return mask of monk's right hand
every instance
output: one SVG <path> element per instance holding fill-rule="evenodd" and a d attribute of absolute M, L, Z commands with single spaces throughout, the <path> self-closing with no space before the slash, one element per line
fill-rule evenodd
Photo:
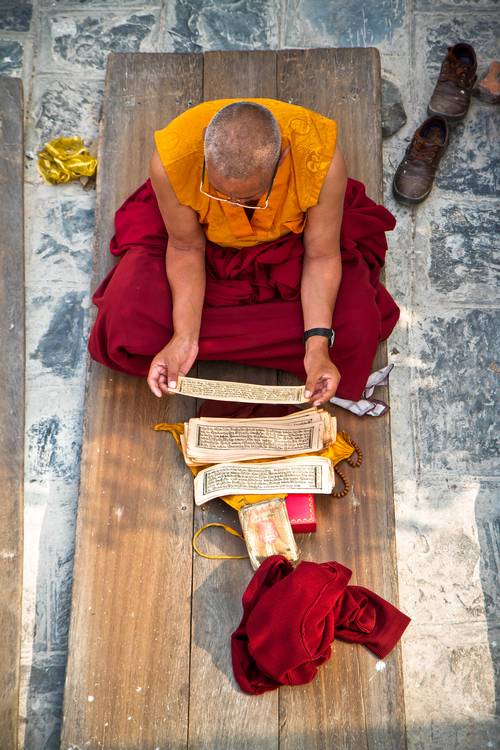
<path fill-rule="evenodd" d="M 186 375 L 196 359 L 198 352 L 198 342 L 174 335 L 167 345 L 154 357 L 151 364 L 147 379 L 148 384 L 153 394 L 160 398 L 163 394 L 167 395 L 176 387 L 178 375 Z"/>

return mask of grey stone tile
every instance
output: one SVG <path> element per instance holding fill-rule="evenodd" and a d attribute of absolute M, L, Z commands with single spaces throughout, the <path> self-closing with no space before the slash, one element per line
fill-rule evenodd
<path fill-rule="evenodd" d="M 77 482 L 79 475 L 79 465 L 82 435 L 82 395 L 73 389 L 39 387 L 39 400 L 32 399 L 28 405 L 26 418 L 27 422 L 26 429 L 27 446 L 26 451 L 26 478 L 28 483 L 37 483 L 33 494 L 29 499 L 29 507 L 33 507 L 33 502 L 44 503 L 43 496 L 37 492 L 39 483 L 43 482 L 45 489 L 55 493 L 56 488 L 54 484 L 62 483 L 69 486 Z M 50 501 L 55 504 L 55 496 L 49 494 Z"/>
<path fill-rule="evenodd" d="M 500 255 L 496 240 L 500 232 L 500 218 L 493 203 L 450 201 L 437 193 L 433 199 L 422 206 L 416 217 L 415 256 L 416 274 L 415 279 L 415 299 L 423 307 L 428 309 L 431 298 L 436 305 L 449 303 L 481 306 L 497 304 L 499 297 L 498 293 L 500 278 Z"/>
<path fill-rule="evenodd" d="M 33 581 L 28 602 L 24 603 L 24 630 L 30 630 L 28 638 L 35 654 L 54 653 L 65 652 L 67 648 L 71 595 L 76 504 L 78 493 L 78 485 L 74 482 L 70 487 L 74 500 L 71 505 L 70 512 L 58 503 L 57 482 L 50 482 L 50 495 L 45 491 L 46 504 L 43 508 L 44 520 L 36 531 L 39 542 L 39 549 L 36 564 L 36 577 Z M 35 532 L 28 523 L 27 528 Z"/>
<path fill-rule="evenodd" d="M 500 512 L 497 506 L 500 483 L 476 479 L 423 481 L 413 494 L 405 481 L 396 480 L 397 504 L 397 548 L 404 551 L 398 562 L 399 587 L 401 599 L 416 625 L 479 621 L 498 618 L 500 607 L 495 600 L 500 564 Z"/>
<path fill-rule="evenodd" d="M 52 650 L 65 652 L 68 647 L 69 626 L 70 621 L 74 555 L 71 542 L 68 546 L 69 539 L 65 539 L 65 546 L 60 545 L 60 549 L 55 552 L 53 574 L 50 582 L 49 599 L 51 614 L 49 637 L 50 646 Z M 64 526 L 65 537 L 68 530 L 72 530 L 74 539 L 75 527 L 75 520 L 76 506 L 67 517 Z"/>
<path fill-rule="evenodd" d="M 431 11 L 436 12 L 436 10 L 442 12 L 447 9 L 452 13 L 458 11 L 462 11 L 467 10 L 471 11 L 485 9 L 494 9 L 497 4 L 495 0 L 467 0 L 467 4 L 462 0 L 440 0 L 438 4 L 433 0 L 415 0 L 415 4 L 416 10 Z"/>
<path fill-rule="evenodd" d="M 38 387 L 65 383 L 69 385 L 83 382 L 86 360 L 86 342 L 88 330 L 88 312 L 89 302 L 87 293 L 79 290 L 56 290 L 46 287 L 38 291 L 28 288 L 27 325 L 27 349 L 28 353 L 27 372 L 27 386 L 34 384 Z"/>
<path fill-rule="evenodd" d="M 34 659 L 32 664 L 23 666 L 22 671 L 22 681 L 30 684 L 27 694 L 27 706 L 21 711 L 21 737 L 23 750 L 59 750 L 65 670 L 65 660 L 61 657 L 37 655 Z"/>
<path fill-rule="evenodd" d="M 408 117 L 407 123 L 397 133 L 383 141 L 384 156 L 387 154 L 391 164 L 391 180 L 396 169 L 403 157 L 406 147 L 413 137 L 416 128 L 420 123 L 420 121 L 416 121 L 414 108 L 411 103 L 409 89 L 409 85 L 401 84 L 401 89 L 404 102 Z M 390 187 L 389 182 L 386 187 Z"/>
<path fill-rule="evenodd" d="M 414 216 L 413 210 L 396 202 L 392 193 L 392 179 L 399 160 L 393 149 L 384 148 L 384 205 L 394 216 L 396 220 L 396 228 L 386 235 L 389 248 L 386 258 L 386 286 L 400 306 L 404 305 L 407 309 L 411 304 L 412 281 L 413 267 L 413 238 Z"/>
<path fill-rule="evenodd" d="M 414 346 L 415 371 L 415 384 L 413 396 L 418 402 L 418 442 L 420 475 L 424 477 L 431 473 L 449 472 L 455 475 L 498 475 L 497 398 L 500 344 L 500 310 L 464 310 L 456 309 L 433 314 L 429 311 L 426 315 L 417 311 L 410 335 Z"/>
<path fill-rule="evenodd" d="M 409 357 L 407 343 L 402 341 L 392 333 L 388 343 L 389 356 L 388 360 L 396 365 L 390 375 L 390 406 L 391 438 L 393 458 L 393 472 L 395 483 L 395 498 L 397 503 L 398 494 L 396 489 L 399 482 L 404 485 L 403 499 L 412 498 L 416 495 L 412 487 L 408 490 L 407 483 L 412 481 L 416 472 L 415 444 L 414 403 L 407 397 L 411 390 L 411 372 L 408 362 Z"/>
<path fill-rule="evenodd" d="M 140 9 L 144 6 L 161 6 L 162 0 L 120 0 L 119 3 L 108 0 L 39 0 L 39 4 L 43 7 L 49 9 L 62 10 L 82 10 L 98 8 L 99 9 L 109 9 L 109 7 L 119 8 L 125 6 L 131 6 Z"/>
<path fill-rule="evenodd" d="M 111 52 L 140 52 L 154 51 L 157 37 L 157 24 L 159 13 L 154 7 L 143 10 L 124 10 L 120 13 L 111 13 L 97 10 L 89 14 L 64 12 L 49 13 L 42 18 L 42 42 L 39 63 L 39 72 L 53 70 L 65 70 L 86 75 L 102 75 L 105 68 L 107 55 Z"/>
<path fill-rule="evenodd" d="M 26 497 L 27 503 L 28 527 L 40 542 L 36 562 L 36 581 L 33 581 L 33 600 L 30 607 L 25 607 L 25 619 L 35 624 L 34 647 L 37 652 L 64 653 L 67 647 L 71 593 L 76 516 L 78 493 L 78 479 L 70 482 L 54 477 L 48 478 L 46 473 L 41 472 L 37 480 L 28 483 Z M 81 423 L 79 423 L 76 439 L 80 441 Z M 31 558 L 32 552 L 26 551 L 27 558 Z M 38 524 L 36 530 L 33 524 Z"/>
<path fill-rule="evenodd" d="M 472 197 L 498 195 L 500 184 L 500 156 L 498 146 L 498 109 L 473 99 L 466 119 L 452 128 L 448 149 L 440 164 L 436 179 L 436 185 L 443 190 L 463 194 L 468 194 Z"/>
<path fill-rule="evenodd" d="M 280 10 L 279 3 L 271 0 L 242 0 L 236 3 L 231 0 L 177 0 L 167 5 L 166 27 L 165 32 L 171 48 L 175 51 L 199 52 L 205 50 L 214 50 L 225 49 L 238 50 L 278 48 L 278 18 Z"/>
<path fill-rule="evenodd" d="M 0 75 L 6 75 L 19 77 L 22 75 L 23 67 L 23 46 L 22 42 L 12 39 L 5 39 L 0 39 Z"/>
<path fill-rule="evenodd" d="M 27 140 L 27 147 L 39 151 L 47 141 L 60 136 L 80 135 L 87 146 L 97 138 L 103 94 L 103 84 L 99 81 L 89 81 L 75 80 L 69 77 L 51 76 L 42 75 L 34 77 L 32 98 L 29 113 Z"/>
<path fill-rule="evenodd" d="M 405 0 L 371 0 L 362 3 L 352 0 L 342 3 L 326 3 L 321 0 L 290 0 L 287 10 L 285 40 L 285 47 L 335 46 L 357 47 L 378 46 L 396 53 L 395 46 L 407 42 L 399 32 L 404 28 L 406 4 Z"/>
<path fill-rule="evenodd" d="M 0 29 L 7 31 L 22 32 L 29 31 L 32 17 L 32 2 L 28 0 L 0 0 Z"/>
<path fill-rule="evenodd" d="M 408 750 L 467 750 L 496 747 L 497 725 L 495 718 L 495 678 L 492 662 L 493 642 L 498 642 L 498 628 L 488 631 L 484 623 L 456 623 L 422 628 L 410 625 L 403 637 L 403 661 L 405 673 L 405 704 L 408 741 Z"/>
<path fill-rule="evenodd" d="M 45 190 L 41 190 L 31 207 L 32 220 L 29 229 L 29 255 L 26 268 L 27 277 L 32 284 L 36 284 L 37 280 L 43 279 L 44 284 L 53 284 L 55 288 L 73 289 L 88 292 L 92 265 L 92 253 L 94 240 L 95 218 L 95 197 L 93 193 L 84 193 L 80 199 L 74 199 L 55 196 L 47 199 Z"/>

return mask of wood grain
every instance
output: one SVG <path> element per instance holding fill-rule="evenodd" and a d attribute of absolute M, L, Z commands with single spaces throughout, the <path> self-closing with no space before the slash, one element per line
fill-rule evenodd
<path fill-rule="evenodd" d="M 193 510 L 191 475 L 187 472 L 169 436 L 154 434 L 149 427 L 157 421 L 187 420 L 198 406 L 188 399 L 157 402 L 142 381 L 111 373 L 92 361 L 89 375 L 63 736 L 63 746 L 79 745 L 91 748 L 197 748 L 205 750 L 345 749 L 396 750 L 406 747 L 400 649 L 388 657 L 386 671 L 375 672 L 375 658 L 362 648 L 336 642 L 333 657 L 311 685 L 272 692 L 256 698 L 242 694 L 235 685 L 230 661 L 230 635 L 241 618 L 241 595 L 252 574 L 248 561 L 213 561 L 191 556 L 190 543 L 193 530 L 210 521 L 222 521 L 238 527 L 237 514 L 218 500 Z M 145 176 L 152 145 L 152 132 L 193 102 L 224 97 L 275 97 L 307 106 L 336 119 L 350 175 L 363 180 L 371 197 L 381 200 L 380 63 L 376 49 L 330 50 L 269 52 L 213 52 L 203 55 L 109 55 L 101 138 L 94 287 L 110 267 L 108 248 L 114 211 Z M 397 604 L 397 589 L 389 418 L 361 419 L 339 412 L 339 423 L 361 444 L 365 457 L 363 467 L 353 472 L 354 493 L 345 499 L 318 498 L 318 532 L 299 537 L 304 559 L 336 559 L 354 569 L 353 581 L 366 585 Z M 198 363 L 199 376 L 267 383 L 291 381 L 290 375 L 218 362 Z M 241 551 L 240 542 L 213 528 L 199 542 L 212 554 Z M 381 345 L 376 365 L 385 361 L 386 349 Z"/>
<path fill-rule="evenodd" d="M 25 362 L 24 293 L 24 217 L 23 182 L 24 144 L 23 87 L 21 79 L 0 76 L 0 223 L 0 380 L 2 385 L 0 393 L 0 660 L 0 748 L 13 748 L 17 747 L 20 654 L 22 577 L 23 571 L 23 496 L 24 474 L 24 366 Z"/>
<path fill-rule="evenodd" d="M 144 380 L 114 373 L 91 360 L 87 390 L 68 664 L 65 691 L 62 747 L 130 749 L 186 748 L 189 687 L 190 617 L 192 566 L 190 542 L 193 521 L 192 481 L 170 436 L 152 431 L 153 423 L 189 418 L 194 412 L 194 402 L 180 398 L 156 400 Z M 153 147 L 153 132 L 188 107 L 188 103 L 202 100 L 202 60 L 200 55 L 111 54 L 108 58 L 103 113 L 100 135 L 94 280 L 94 288 L 110 267 L 109 241 L 113 233 L 113 216 L 123 199 L 145 180 Z"/>
<path fill-rule="evenodd" d="M 241 692 L 235 682 L 232 671 L 230 648 L 230 635 L 241 619 L 241 596 L 253 573 L 248 560 L 214 561 L 195 556 L 193 564 L 193 609 L 189 735 L 189 747 L 210 750 L 275 750 L 278 746 L 278 692 L 254 698 Z M 205 54 L 204 75 L 204 99 L 243 97 L 276 97 L 276 55 L 272 52 L 214 52 Z M 277 382 L 277 371 L 246 367 L 220 362 L 198 362 L 199 377 L 272 384 Z M 208 522 L 217 521 L 239 528 L 237 513 L 221 501 L 215 500 L 195 509 L 195 529 Z M 221 530 L 210 529 L 203 539 L 204 548 L 211 554 L 242 554 L 242 544 Z"/>
<path fill-rule="evenodd" d="M 401 656 L 399 647 L 386 659 L 386 671 L 375 672 L 376 658 L 363 648 L 336 642 L 332 659 L 319 671 L 318 678 L 308 687 L 280 690 L 280 747 L 284 750 L 318 748 L 401 750 L 406 745 Z M 303 558 L 319 561 L 337 560 L 353 570 L 351 582 L 367 586 L 397 605 L 398 595 L 390 431 L 390 418 L 359 418 L 337 408 L 339 429 L 345 429 L 361 446 L 364 456 L 363 467 L 349 471 L 354 490 L 343 500 L 317 497 L 318 532 L 303 539 Z M 307 106 L 338 121 L 340 145 L 346 158 L 349 175 L 365 182 L 368 195 L 378 202 L 382 201 L 382 157 L 380 107 L 380 69 L 379 52 L 375 49 L 317 49 L 278 52 L 278 98 Z M 386 346 L 381 344 L 375 366 L 386 363 Z M 280 383 L 295 382 L 290 376 L 280 374 Z M 388 400 L 388 389 L 384 388 L 379 397 Z"/>

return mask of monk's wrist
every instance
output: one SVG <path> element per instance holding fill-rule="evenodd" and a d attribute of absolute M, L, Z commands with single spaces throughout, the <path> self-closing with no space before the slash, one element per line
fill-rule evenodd
<path fill-rule="evenodd" d="M 178 342 L 186 345 L 197 346 L 199 338 L 199 334 L 192 331 L 174 331 L 172 339 Z"/>
<path fill-rule="evenodd" d="M 328 356 L 329 345 L 329 341 L 325 336 L 319 335 L 315 335 L 309 337 L 305 343 L 305 351 L 306 355 L 311 353 L 316 352 L 324 354 Z"/>

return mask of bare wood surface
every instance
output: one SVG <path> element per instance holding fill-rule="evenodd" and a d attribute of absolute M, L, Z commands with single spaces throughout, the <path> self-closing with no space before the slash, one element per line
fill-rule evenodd
<path fill-rule="evenodd" d="M 62 747 L 153 750 L 157 748 L 186 748 L 189 686 L 190 610 L 192 567 L 190 540 L 192 529 L 192 481 L 171 438 L 151 430 L 153 423 L 189 418 L 195 411 L 191 399 L 155 399 L 143 379 L 121 376 L 91 361 L 87 391 L 68 664 L 65 691 Z M 113 216 L 125 197 L 146 179 L 149 160 L 154 146 L 153 131 L 187 108 L 189 103 L 202 100 L 202 56 L 188 55 L 111 54 L 108 59 L 103 116 L 100 134 L 94 288 L 110 266 L 109 241 L 113 233 Z"/>
<path fill-rule="evenodd" d="M 248 560 L 214 561 L 195 556 L 193 563 L 193 608 L 189 735 L 189 747 L 208 750 L 273 750 L 278 747 L 278 692 L 255 698 L 241 692 L 236 685 L 231 667 L 230 636 L 241 620 L 241 596 L 253 573 Z M 276 55 L 272 52 L 211 52 L 204 55 L 204 99 L 243 97 L 276 97 Z M 277 371 L 246 367 L 220 362 L 200 362 L 197 369 L 200 377 L 270 384 L 277 383 Z M 195 529 L 201 527 L 204 523 L 218 521 L 239 528 L 237 513 L 218 499 L 195 509 Z M 243 554 L 245 546 L 221 530 L 210 529 L 200 542 L 210 554 Z"/>
<path fill-rule="evenodd" d="M 386 670 L 375 671 L 376 658 L 364 648 L 336 642 L 332 659 L 319 672 L 318 677 L 311 685 L 300 688 L 283 688 L 280 692 L 280 747 L 284 750 L 317 748 L 401 750 L 406 744 L 401 656 L 399 645 L 386 660 Z M 340 409 L 336 409 L 339 429 L 345 429 L 361 446 L 364 456 L 362 467 L 348 472 L 353 481 L 353 490 L 344 500 L 317 497 L 317 532 L 305 538 L 302 544 L 304 558 L 318 561 L 337 560 L 354 570 L 351 582 L 366 586 L 397 605 L 398 593 L 389 414 L 380 418 L 358 418 Z M 339 142 L 345 156 L 349 175 L 364 182 L 369 196 L 377 201 L 382 201 L 382 162 L 379 52 L 375 49 L 282 50 L 278 55 L 278 98 L 307 106 L 337 120 L 339 127 Z M 374 368 L 386 363 L 386 343 L 380 345 Z M 289 376 L 281 374 L 279 383 L 297 382 Z M 388 401 L 388 388 L 383 388 L 380 397 Z"/>
<path fill-rule="evenodd" d="M 0 383 L 0 634 L 0 748 L 13 748 L 17 747 L 23 557 L 24 407 L 24 372 L 25 350 L 24 315 L 24 214 L 23 183 L 24 141 L 23 88 L 21 79 L 0 75 L 0 224 Z"/>

